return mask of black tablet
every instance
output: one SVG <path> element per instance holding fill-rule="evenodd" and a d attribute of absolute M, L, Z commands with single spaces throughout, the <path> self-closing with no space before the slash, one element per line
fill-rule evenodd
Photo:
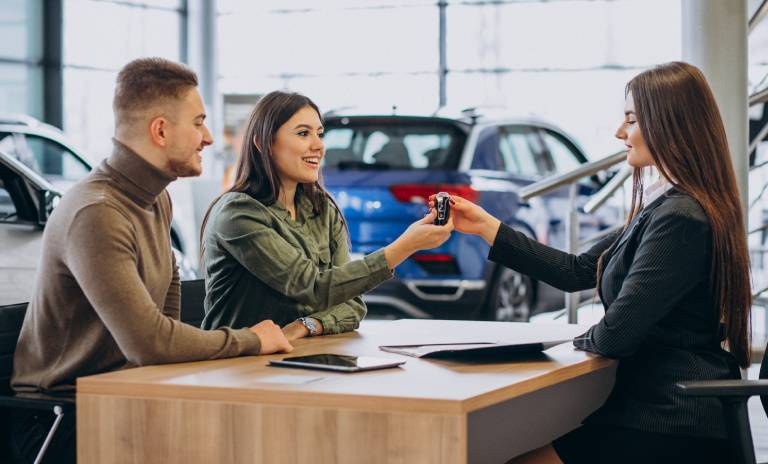
<path fill-rule="evenodd" d="M 332 354 L 317 354 L 311 355 L 284 358 L 280 360 L 271 360 L 269 365 L 284 367 L 294 367 L 337 371 L 346 372 L 354 372 L 396 367 L 405 363 L 406 361 L 388 358 L 382 358 L 363 356 L 356 356 Z"/>

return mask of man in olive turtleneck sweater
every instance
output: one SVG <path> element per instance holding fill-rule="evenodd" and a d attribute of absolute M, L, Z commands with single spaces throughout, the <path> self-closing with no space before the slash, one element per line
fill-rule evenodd
<path fill-rule="evenodd" d="M 118 76 L 113 106 L 116 124 L 113 153 L 63 197 L 46 226 L 36 289 L 25 318 L 14 359 L 13 388 L 18 392 L 74 393 L 76 377 L 135 366 L 273 353 L 292 350 L 281 329 L 270 320 L 249 328 L 206 331 L 179 322 L 180 300 L 179 276 L 170 245 L 171 202 L 166 186 L 177 178 L 201 174 L 201 151 L 213 141 L 204 121 L 205 113 L 194 72 L 183 66 L 163 59 L 138 59 L 125 66 Z M 17 457 L 35 455 L 54 417 L 21 411 L 11 417 L 13 449 Z M 47 453 L 74 462 L 74 417 L 66 417 Z"/>

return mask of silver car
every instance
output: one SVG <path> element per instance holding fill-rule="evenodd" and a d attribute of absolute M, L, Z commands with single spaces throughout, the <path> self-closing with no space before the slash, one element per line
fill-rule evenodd
<path fill-rule="evenodd" d="M 0 305 L 30 301 L 42 244 L 42 232 L 48 217 L 60 197 L 71 186 L 90 172 L 92 167 L 66 139 L 58 129 L 26 116 L 0 117 Z M 182 240 L 177 228 L 172 225 L 171 238 L 182 279 L 197 279 L 197 273 L 182 252 Z"/>

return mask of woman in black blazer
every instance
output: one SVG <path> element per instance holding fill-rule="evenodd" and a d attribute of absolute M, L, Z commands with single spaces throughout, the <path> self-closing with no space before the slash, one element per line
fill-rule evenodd
<path fill-rule="evenodd" d="M 626 87 L 625 118 L 616 134 L 627 146 L 627 162 L 635 168 L 631 214 L 623 231 L 607 238 L 581 255 L 571 255 L 539 243 L 505 225 L 478 206 L 458 197 L 451 198 L 455 230 L 482 236 L 491 246 L 489 259 L 569 292 L 596 287 L 606 310 L 603 319 L 573 343 L 578 348 L 620 360 L 613 391 L 605 404 L 585 420 L 582 426 L 546 446 L 522 456 L 513 462 L 596 463 L 729 462 L 721 409 L 717 399 L 683 398 L 674 388 L 678 381 L 738 378 L 738 367 L 749 365 L 748 327 L 751 302 L 745 226 L 724 129 L 714 98 L 700 70 L 688 64 L 675 61 L 644 72 L 632 79 Z M 660 174 L 658 181 L 644 192 L 642 170 L 653 165 Z"/>

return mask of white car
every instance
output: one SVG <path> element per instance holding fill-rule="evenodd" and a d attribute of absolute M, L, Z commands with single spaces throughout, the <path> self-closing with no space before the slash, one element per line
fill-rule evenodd
<path fill-rule="evenodd" d="M 60 197 L 72 185 L 89 173 L 92 167 L 66 139 L 58 129 L 28 117 L 0 117 L 0 305 L 30 301 L 42 244 L 42 232 L 48 217 Z M 183 242 L 177 228 L 172 225 L 171 240 L 183 280 L 197 279 L 197 273 L 183 253 Z"/>

